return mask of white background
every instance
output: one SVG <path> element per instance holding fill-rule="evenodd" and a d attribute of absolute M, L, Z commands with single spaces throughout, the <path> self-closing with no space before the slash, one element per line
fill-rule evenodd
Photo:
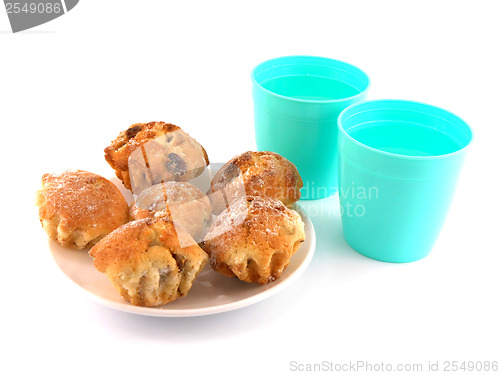
<path fill-rule="evenodd" d="M 12 34 L 2 6 L 0 16 L 0 107 L 2 178 L 1 308 L 2 372 L 61 373 L 195 373 L 199 372 L 289 374 L 291 360 L 300 363 L 366 361 L 373 363 L 423 363 L 439 361 L 500 360 L 499 253 L 499 159 L 498 152 L 500 95 L 499 54 L 500 23 L 494 1 L 180 1 L 82 0 L 78 6 L 61 18 L 20 34 Z M 421 101 L 444 107 L 468 121 L 476 133 L 447 222 L 430 256 L 416 263 L 395 265 L 370 260 L 351 250 L 343 240 L 336 197 L 303 205 L 312 212 L 322 206 L 324 215 L 312 217 L 318 236 L 317 251 L 309 268 L 302 277 L 282 293 L 250 307 L 228 313 L 196 318 L 158 318 L 138 316 L 108 309 L 93 302 L 57 269 L 46 245 L 46 236 L 39 224 L 33 197 L 43 173 L 72 168 L 86 169 L 107 176 L 113 175 L 103 156 L 103 150 L 118 133 L 132 123 L 161 120 L 177 124 L 204 144 L 212 161 L 222 161 L 254 147 L 250 70 L 258 63 L 269 58 L 292 54 L 320 55 L 350 62 L 367 72 L 373 81 L 368 98 L 400 98 Z"/>

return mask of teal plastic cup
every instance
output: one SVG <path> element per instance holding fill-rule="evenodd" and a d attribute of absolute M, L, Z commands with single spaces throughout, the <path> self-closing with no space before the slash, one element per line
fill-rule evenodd
<path fill-rule="evenodd" d="M 329 196 L 338 191 L 338 157 L 337 142 L 338 132 L 337 123 L 338 115 L 348 106 L 365 98 L 370 84 L 368 76 L 355 66 L 339 61 L 321 57 L 307 56 L 289 56 L 268 60 L 256 66 L 252 72 L 255 130 L 257 149 L 261 151 L 272 151 L 280 154 L 295 164 L 303 180 L 302 199 L 317 199 Z"/>
<path fill-rule="evenodd" d="M 355 104 L 345 109 L 339 117 L 339 195 L 344 236 L 348 244 L 359 253 L 376 260 L 399 263 L 416 261 L 425 257 L 429 254 L 440 232 L 451 204 L 460 170 L 464 160 L 466 150 L 473 138 L 472 130 L 464 121 L 448 111 L 433 106 L 415 102 L 398 100 L 374 100 Z"/>

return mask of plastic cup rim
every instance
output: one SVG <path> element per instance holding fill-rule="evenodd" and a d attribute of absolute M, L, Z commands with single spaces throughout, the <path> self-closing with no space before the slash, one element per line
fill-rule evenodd
<path fill-rule="evenodd" d="M 372 152 L 391 157 L 409 160 L 433 160 L 447 158 L 465 152 L 465 150 L 469 148 L 474 138 L 473 130 L 467 122 L 453 113 L 443 108 L 433 105 L 417 101 L 400 99 L 376 99 L 374 100 L 366 100 L 354 103 L 347 107 L 339 114 L 337 122 L 339 131 L 349 140 L 359 146 Z M 343 118 L 349 109 L 368 103 L 374 103 L 376 102 L 383 102 L 402 103 L 423 105 L 446 113 L 461 121 L 466 125 L 470 132 L 470 138 L 466 145 L 455 151 L 447 154 L 422 156 L 399 154 L 381 150 L 367 145 L 357 140 L 349 134 L 346 131 L 341 124 Z M 414 111 L 424 114 L 428 114 L 427 112 L 415 110 Z M 396 109 L 394 108 L 384 108 L 387 109 Z"/>
<path fill-rule="evenodd" d="M 264 61 L 260 63 L 252 69 L 251 76 L 252 82 L 264 91 L 273 96 L 287 100 L 292 101 L 306 103 L 322 104 L 323 103 L 327 104 L 330 103 L 338 103 L 353 100 L 360 97 L 363 97 L 369 89 L 371 85 L 371 81 L 369 77 L 366 73 L 356 66 L 349 63 L 343 61 L 320 56 L 308 55 L 291 55 L 287 56 L 284 56 L 272 58 Z M 260 83 L 256 81 L 255 77 L 255 73 L 257 69 L 263 65 L 272 61 L 284 59 L 286 58 L 317 58 L 327 60 L 334 62 L 339 63 L 346 65 L 355 70 L 359 71 L 366 79 L 367 83 L 365 88 L 355 95 L 339 99 L 318 100 L 310 99 L 303 99 L 295 98 L 288 96 L 278 94 L 263 87 Z"/>

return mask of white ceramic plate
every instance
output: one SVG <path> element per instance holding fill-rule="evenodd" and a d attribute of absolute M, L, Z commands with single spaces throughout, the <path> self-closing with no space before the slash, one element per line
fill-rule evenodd
<path fill-rule="evenodd" d="M 187 295 L 163 306 L 154 308 L 135 306 L 124 300 L 113 287 L 105 275 L 97 271 L 93 266 L 92 259 L 86 250 L 75 250 L 64 248 L 53 240 L 49 240 L 49 248 L 57 264 L 66 276 L 79 286 L 98 302 L 108 307 L 127 312 L 144 315 L 170 317 L 181 317 L 207 315 L 238 309 L 261 301 L 277 293 L 287 287 L 301 275 L 309 264 L 313 256 L 316 244 L 316 238 L 313 224 L 298 205 L 296 208 L 305 223 L 306 240 L 292 257 L 288 266 L 279 279 L 265 285 L 250 284 L 237 279 L 224 276 L 212 270 L 208 265 L 201 271 Z M 116 179 L 112 179 L 130 202 L 131 197 L 129 192 L 123 189 L 121 185 Z"/>

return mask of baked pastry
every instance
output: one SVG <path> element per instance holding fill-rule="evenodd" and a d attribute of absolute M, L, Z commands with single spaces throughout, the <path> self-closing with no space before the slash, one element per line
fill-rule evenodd
<path fill-rule="evenodd" d="M 246 196 L 235 201 L 214 220 L 205 238 L 203 249 L 208 253 L 211 267 L 216 271 L 227 276 L 237 277 L 243 281 L 261 284 L 265 284 L 279 278 L 284 270 L 288 265 L 291 257 L 305 240 L 304 225 L 299 214 L 295 211 L 286 207 L 281 201 L 273 198 L 253 196 Z"/>
<path fill-rule="evenodd" d="M 189 182 L 168 181 L 153 186 L 143 191 L 136 199 L 130 210 L 130 215 L 132 220 L 141 219 L 149 217 L 151 218 L 166 217 L 172 220 L 176 226 L 178 225 L 185 229 L 197 242 L 201 242 L 205 234 L 212 216 L 210 200 L 203 192 Z"/>
<path fill-rule="evenodd" d="M 186 295 L 190 289 L 195 278 L 207 262 L 207 254 L 180 228 L 176 228 L 170 220 L 163 218 L 153 219 L 147 218 L 134 221 L 122 226 L 111 233 L 91 249 L 89 253 L 94 259 L 94 265 L 98 271 L 104 273 L 121 296 L 134 305 L 143 306 L 160 306 Z M 183 248 L 182 242 L 189 242 L 193 244 Z"/>
<path fill-rule="evenodd" d="M 276 198 L 288 206 L 301 199 L 300 189 L 304 185 L 295 165 L 277 153 L 266 151 L 256 152 L 248 151 L 233 158 L 218 171 L 212 180 L 209 195 L 212 202 L 214 214 L 218 214 L 233 201 L 245 195 L 252 195 Z"/>
<path fill-rule="evenodd" d="M 139 194 L 145 189 L 163 181 L 187 181 L 201 174 L 209 162 L 205 149 L 178 126 L 164 122 L 135 123 L 126 130 L 122 131 L 116 139 L 105 150 L 105 158 L 123 184 L 135 194 Z"/>
<path fill-rule="evenodd" d="M 110 181 L 96 174 L 80 170 L 69 170 L 59 174 L 44 174 L 42 178 L 42 188 L 36 193 L 36 204 L 39 208 L 39 216 L 42 226 L 49 236 L 59 242 L 62 246 L 80 249 L 91 246 L 112 231 L 129 220 L 129 208 L 125 199 L 117 187 Z"/>

